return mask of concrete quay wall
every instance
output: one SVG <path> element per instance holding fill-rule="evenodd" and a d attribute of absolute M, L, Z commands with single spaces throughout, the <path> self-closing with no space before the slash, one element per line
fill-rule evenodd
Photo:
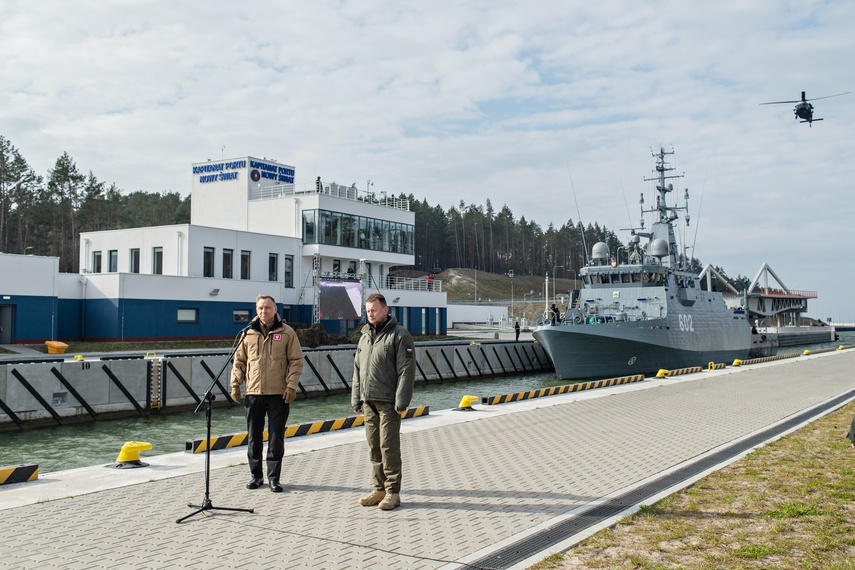
<path fill-rule="evenodd" d="M 227 352 L 109 360 L 105 358 L 0 364 L 0 431 L 135 415 L 144 416 L 194 408 L 225 364 Z M 478 343 L 452 342 L 416 345 L 416 382 L 444 381 L 551 370 L 551 363 L 540 345 L 535 342 L 486 341 Z M 355 346 L 344 348 L 305 349 L 300 391 L 305 396 L 348 392 L 351 384 Z M 230 403 L 229 388 L 230 364 L 214 384 L 215 406 Z"/>

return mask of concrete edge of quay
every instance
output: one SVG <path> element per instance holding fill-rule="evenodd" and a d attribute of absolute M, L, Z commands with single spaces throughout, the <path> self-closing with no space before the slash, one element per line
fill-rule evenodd
<path fill-rule="evenodd" d="M 205 465 L 205 453 L 190 453 L 184 452 L 141 457 L 148 467 L 129 469 L 117 469 L 108 464 L 40 474 L 38 480 L 0 486 L 0 510 L 164 479 L 203 472 Z M 490 406 L 479 406 L 473 411 L 462 412 L 451 409 L 431 411 L 427 416 L 407 420 L 401 425 L 403 434 L 450 425 L 565 404 L 593 398 L 599 398 L 621 392 L 651 389 L 667 384 L 699 381 L 722 375 L 737 373 L 754 368 L 782 365 L 807 359 L 828 357 L 835 352 L 803 356 L 797 359 L 761 363 L 746 367 L 729 367 L 717 370 L 705 370 L 697 373 L 663 378 L 651 377 L 639 382 L 525 400 Z M 319 433 L 286 440 L 285 456 L 291 456 L 322 449 L 364 441 L 364 429 L 355 428 L 347 430 Z M 219 469 L 246 463 L 245 447 L 210 451 L 211 469 Z"/>

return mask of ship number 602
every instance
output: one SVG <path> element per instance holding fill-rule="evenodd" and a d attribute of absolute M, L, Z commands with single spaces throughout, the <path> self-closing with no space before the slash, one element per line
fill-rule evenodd
<path fill-rule="evenodd" d="M 684 332 L 694 332 L 692 320 L 692 316 L 690 315 L 679 314 L 678 316 L 679 322 L 680 330 Z"/>

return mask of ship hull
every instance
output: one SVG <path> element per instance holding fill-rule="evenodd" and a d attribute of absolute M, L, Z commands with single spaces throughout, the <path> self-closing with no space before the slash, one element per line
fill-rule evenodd
<path fill-rule="evenodd" d="M 736 359 L 748 358 L 751 344 L 750 332 L 743 327 L 733 329 L 724 334 L 720 330 L 688 335 L 665 327 L 643 328 L 632 323 L 593 326 L 587 325 L 565 325 L 537 327 L 533 336 L 544 348 L 553 363 L 557 376 L 562 379 L 577 379 L 600 378 L 642 374 L 647 375 L 654 374 L 661 369 L 669 370 L 699 366 L 705 367 L 710 363 L 729 363 Z"/>

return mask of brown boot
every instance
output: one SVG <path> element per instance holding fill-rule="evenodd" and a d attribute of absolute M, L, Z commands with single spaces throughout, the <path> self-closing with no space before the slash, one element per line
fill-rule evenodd
<path fill-rule="evenodd" d="M 368 495 L 363 497 L 358 500 L 358 504 L 362 506 L 374 506 L 379 504 L 386 496 L 386 492 L 383 490 L 376 490 Z"/>
<path fill-rule="evenodd" d="M 388 493 L 379 503 L 379 508 L 386 511 L 395 509 L 397 507 L 401 505 L 400 496 L 398 493 Z"/>

